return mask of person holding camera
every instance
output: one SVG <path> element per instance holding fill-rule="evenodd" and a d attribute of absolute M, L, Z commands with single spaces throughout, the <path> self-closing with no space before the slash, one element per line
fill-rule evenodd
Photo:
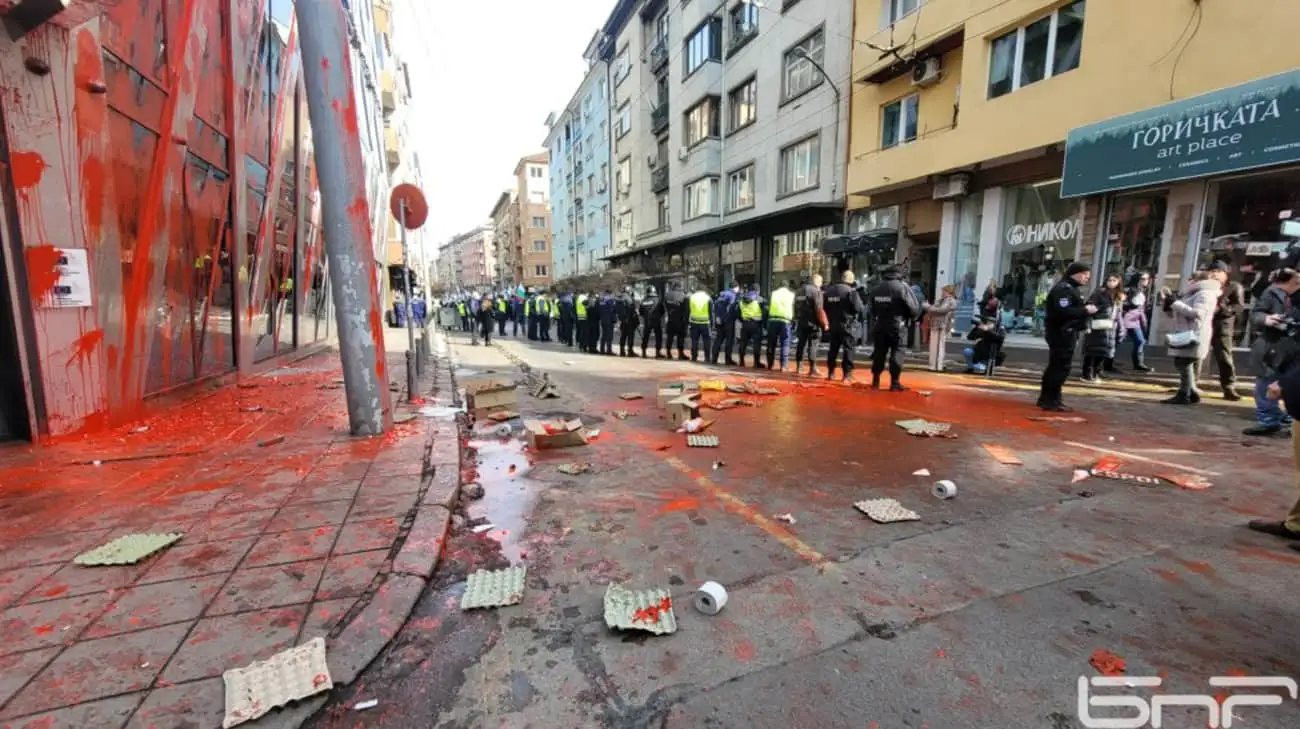
<path fill-rule="evenodd" d="M 1069 376 L 1079 331 L 1090 317 L 1097 312 L 1097 307 L 1086 303 L 1078 289 L 1091 281 L 1091 266 L 1081 262 L 1073 262 L 1067 267 L 1065 274 L 1049 291 L 1044 302 L 1045 312 L 1044 335 L 1049 348 L 1048 362 L 1043 374 L 1037 406 L 1045 411 L 1066 412 L 1071 411 L 1063 402 L 1062 388 Z"/>
<path fill-rule="evenodd" d="M 1173 397 L 1163 400 L 1163 404 L 1188 405 L 1199 403 L 1200 397 L 1197 387 L 1197 378 L 1200 362 L 1209 354 L 1213 322 L 1213 315 L 1222 291 L 1221 282 L 1207 271 L 1197 271 L 1188 287 L 1177 297 L 1167 288 L 1161 290 L 1160 297 L 1165 313 L 1172 318 L 1172 332 L 1167 335 L 1167 346 L 1173 356 L 1175 368 L 1179 375 L 1179 389 Z"/>
<path fill-rule="evenodd" d="M 1300 288 L 1300 274 L 1293 268 L 1285 267 L 1278 270 L 1273 276 L 1272 284 L 1257 297 L 1251 316 L 1254 328 L 1259 334 L 1251 347 L 1251 363 L 1256 375 L 1254 398 L 1256 406 L 1256 424 L 1243 431 L 1246 436 L 1285 436 L 1291 423 L 1291 416 L 1281 410 L 1276 400 L 1268 397 L 1268 387 L 1276 382 L 1283 368 L 1272 354 L 1279 342 L 1286 337 L 1286 321 L 1291 315 L 1291 298 Z"/>
<path fill-rule="evenodd" d="M 1002 348 L 1006 337 L 1006 331 L 995 317 L 982 316 L 975 324 L 966 338 L 974 343 L 963 350 L 967 373 L 984 374 L 988 371 L 989 364 L 996 357 L 994 364 L 1000 367 L 1004 362 L 1006 355 Z"/>

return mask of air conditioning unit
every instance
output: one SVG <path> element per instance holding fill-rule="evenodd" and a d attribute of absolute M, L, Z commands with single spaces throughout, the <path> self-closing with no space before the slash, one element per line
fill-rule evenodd
<path fill-rule="evenodd" d="M 690 154 L 690 150 L 684 147 L 679 149 L 678 154 L 678 160 L 685 162 L 689 158 Z"/>
<path fill-rule="evenodd" d="M 912 85 L 919 87 L 928 87 L 938 83 L 941 79 L 941 66 L 939 57 L 929 57 L 918 61 L 912 70 Z"/>
<path fill-rule="evenodd" d="M 647 156 L 647 163 L 650 168 L 656 167 L 658 163 L 657 155 L 652 154 Z"/>
<path fill-rule="evenodd" d="M 969 175 L 958 173 L 945 177 L 936 182 L 933 189 L 933 200 L 949 200 L 963 197 L 967 194 L 969 186 Z"/>

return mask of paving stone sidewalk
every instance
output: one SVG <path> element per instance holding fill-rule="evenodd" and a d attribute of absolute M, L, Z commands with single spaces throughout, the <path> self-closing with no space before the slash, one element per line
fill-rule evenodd
<path fill-rule="evenodd" d="M 336 352 L 328 352 L 188 403 L 153 419 L 115 432 L 26 451 L 0 451 L 0 726 L 6 729 L 219 728 L 225 710 L 222 673 L 320 636 L 326 637 L 334 682 L 349 683 L 401 627 L 439 559 L 459 481 L 460 433 L 455 417 L 417 417 L 379 438 L 350 438 Z M 82 567 L 73 563 L 75 555 L 126 533 L 183 531 L 183 540 L 133 566 Z M 455 396 L 445 340 L 434 334 L 434 364 L 420 383 L 429 404 L 450 404 Z M 296 727 L 324 701 L 319 696 L 246 725 L 252 727 Z M 404 382 L 403 354 L 389 352 L 389 377 Z"/>

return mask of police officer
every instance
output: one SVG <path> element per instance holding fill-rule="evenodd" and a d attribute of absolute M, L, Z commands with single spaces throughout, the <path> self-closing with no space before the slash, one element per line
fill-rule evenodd
<path fill-rule="evenodd" d="M 508 305 L 507 298 L 504 293 L 499 293 L 495 299 L 496 307 L 496 316 L 498 328 L 498 335 L 504 337 L 506 334 L 506 323 L 508 315 Z"/>
<path fill-rule="evenodd" d="M 607 288 L 600 300 L 599 308 L 600 330 L 599 353 L 603 355 L 612 355 L 615 322 L 617 321 L 617 301 L 613 295 L 612 289 Z"/>
<path fill-rule="evenodd" d="M 749 290 L 742 295 L 737 305 L 741 324 L 741 330 L 739 344 L 739 367 L 745 367 L 745 357 L 750 341 L 754 345 L 754 368 L 761 368 L 763 301 L 759 293 L 758 284 L 750 284 Z"/>
<path fill-rule="evenodd" d="M 689 316 L 691 351 L 691 361 L 698 361 L 699 345 L 702 339 L 705 359 L 709 359 L 711 351 L 710 325 L 713 318 L 712 298 L 705 289 L 700 288 L 689 297 Z"/>
<path fill-rule="evenodd" d="M 552 342 L 551 327 L 553 315 L 553 303 L 551 297 L 543 293 L 539 293 L 538 297 L 537 310 L 539 321 L 539 340 L 545 342 Z"/>
<path fill-rule="evenodd" d="M 814 376 L 819 374 L 816 367 L 816 349 L 829 313 L 824 309 L 822 289 L 823 279 L 820 274 L 814 274 L 810 281 L 804 283 L 796 293 L 795 300 L 797 321 L 796 374 L 799 370 L 806 350 L 810 366 L 809 375 Z"/>
<path fill-rule="evenodd" d="M 674 281 L 665 295 L 662 302 L 666 321 L 667 347 L 666 345 L 667 356 L 671 359 L 674 341 L 677 343 L 678 360 L 688 360 L 685 351 L 685 341 L 687 317 L 686 298 L 679 281 Z"/>
<path fill-rule="evenodd" d="M 584 292 L 579 292 L 575 299 L 575 316 L 577 347 L 579 351 L 586 352 L 589 323 L 588 300 L 588 295 Z"/>
<path fill-rule="evenodd" d="M 733 281 L 731 287 L 720 292 L 713 304 L 713 310 L 714 322 L 717 328 L 717 335 L 714 340 L 710 360 L 713 365 L 718 364 L 719 357 L 725 348 L 725 363 L 728 367 L 736 365 L 733 355 L 736 322 L 739 316 L 738 307 L 738 299 L 740 292 L 740 284 Z"/>
<path fill-rule="evenodd" d="M 853 324 L 865 309 L 854 287 L 855 277 L 851 270 L 845 270 L 842 275 L 842 281 L 828 288 L 825 294 L 825 314 L 828 324 L 828 343 L 827 380 L 833 379 L 837 364 L 837 357 L 842 350 L 842 369 L 844 382 L 851 382 L 854 365 L 853 358 L 856 341 L 852 331 Z M 814 354 L 811 350 L 808 357 L 813 360 Z"/>
<path fill-rule="evenodd" d="M 559 298 L 557 302 L 558 316 L 558 335 L 561 343 L 567 346 L 573 346 L 574 322 L 574 302 L 571 292 L 565 291 Z"/>
<path fill-rule="evenodd" d="M 627 286 L 617 300 L 616 309 L 619 326 L 619 357 L 635 357 L 635 335 L 640 323 L 640 315 L 639 306 L 631 287 Z"/>
<path fill-rule="evenodd" d="M 655 359 L 663 359 L 662 346 L 663 330 L 662 323 L 664 312 L 659 298 L 654 287 L 649 285 L 645 298 L 640 303 L 640 312 L 644 327 L 641 339 L 641 357 L 646 359 L 648 342 L 651 332 L 654 334 L 656 352 Z"/>
<path fill-rule="evenodd" d="M 463 300 L 457 302 L 456 308 L 460 320 L 462 332 L 470 332 L 468 304 Z"/>
<path fill-rule="evenodd" d="M 788 361 L 791 325 L 795 312 L 795 295 L 791 288 L 791 281 L 785 281 L 779 288 L 772 292 L 768 315 L 767 332 L 767 366 L 770 371 L 775 367 L 777 360 L 776 353 L 779 345 L 780 351 L 780 371 L 785 372 Z"/>
<path fill-rule="evenodd" d="M 1094 305 L 1086 303 L 1079 291 L 1080 287 L 1087 286 L 1091 278 L 1091 268 L 1087 263 L 1075 262 L 1067 267 L 1065 274 L 1047 294 L 1045 302 L 1044 334 L 1049 349 L 1047 365 L 1043 373 L 1037 406 L 1046 411 L 1069 412 L 1069 408 L 1064 405 L 1062 397 L 1062 388 L 1069 375 L 1079 332 L 1091 314 L 1095 313 L 1097 309 Z"/>
<path fill-rule="evenodd" d="M 555 322 L 557 330 L 558 331 L 560 319 L 560 313 L 558 293 L 553 293 L 548 297 L 549 315 L 546 341 L 552 341 L 549 326 L 551 321 Z"/>
<path fill-rule="evenodd" d="M 898 266 L 890 266 L 882 272 L 882 281 L 871 290 L 871 309 L 873 321 L 872 336 L 873 342 L 872 389 L 879 389 L 881 375 L 888 363 L 891 381 L 890 391 L 905 391 L 900 381 L 902 366 L 902 345 L 909 323 L 921 315 L 921 306 L 907 283 L 902 280 L 902 274 Z"/>
<path fill-rule="evenodd" d="M 478 313 L 478 322 L 485 345 L 490 345 L 493 326 L 493 322 L 496 309 L 495 303 L 492 292 L 488 291 L 483 296 L 480 302 Z"/>

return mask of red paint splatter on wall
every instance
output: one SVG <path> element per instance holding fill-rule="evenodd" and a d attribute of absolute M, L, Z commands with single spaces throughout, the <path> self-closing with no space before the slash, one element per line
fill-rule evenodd
<path fill-rule="evenodd" d="M 61 255 L 60 250 L 51 244 L 45 244 L 30 247 L 25 250 L 25 254 L 31 297 L 34 302 L 39 303 L 52 293 L 59 279 L 59 266 Z"/>
<path fill-rule="evenodd" d="M 79 362 L 89 363 L 96 349 L 103 343 L 104 333 L 102 329 L 93 329 L 80 337 L 73 343 L 73 351 L 68 361 L 69 365 Z"/>
<path fill-rule="evenodd" d="M 34 187 L 39 184 L 42 178 L 44 171 L 48 166 L 40 154 L 35 152 L 15 152 L 11 154 L 10 165 L 14 184 L 19 193 Z"/>

